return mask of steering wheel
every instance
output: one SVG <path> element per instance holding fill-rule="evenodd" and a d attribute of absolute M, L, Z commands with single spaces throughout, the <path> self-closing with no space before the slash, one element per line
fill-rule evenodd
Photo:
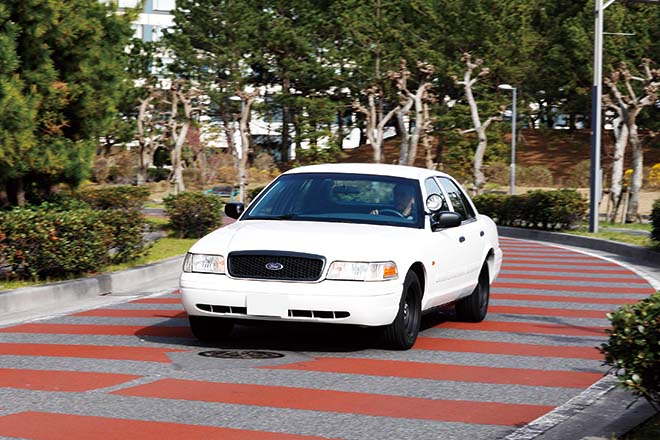
<path fill-rule="evenodd" d="M 384 208 L 385 209 L 380 209 L 378 210 L 379 214 L 397 217 L 404 219 L 406 218 L 404 215 L 394 209 Z"/>

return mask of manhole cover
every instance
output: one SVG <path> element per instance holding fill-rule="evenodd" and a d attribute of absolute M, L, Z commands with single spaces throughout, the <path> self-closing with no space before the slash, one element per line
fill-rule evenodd
<path fill-rule="evenodd" d="M 265 351 L 237 351 L 219 350 L 210 351 L 200 352 L 199 355 L 205 357 L 219 358 L 226 359 L 272 359 L 284 357 L 285 355 L 281 353 Z"/>

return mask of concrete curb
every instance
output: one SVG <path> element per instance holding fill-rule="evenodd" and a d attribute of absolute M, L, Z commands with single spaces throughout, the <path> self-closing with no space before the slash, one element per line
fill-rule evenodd
<path fill-rule="evenodd" d="M 183 256 L 177 256 L 158 262 L 126 270 L 99 275 L 91 277 L 33 287 L 28 287 L 0 292 L 0 313 L 5 314 L 23 312 L 46 306 L 114 293 L 125 293 L 138 290 L 171 278 L 181 271 Z"/>

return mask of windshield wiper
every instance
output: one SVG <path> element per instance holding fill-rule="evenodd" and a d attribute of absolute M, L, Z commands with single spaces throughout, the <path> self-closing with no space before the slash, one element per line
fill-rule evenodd
<path fill-rule="evenodd" d="M 287 213 L 289 214 L 284 214 L 264 217 L 264 219 L 284 220 L 294 219 L 295 218 L 299 217 L 299 215 L 294 213 Z"/>

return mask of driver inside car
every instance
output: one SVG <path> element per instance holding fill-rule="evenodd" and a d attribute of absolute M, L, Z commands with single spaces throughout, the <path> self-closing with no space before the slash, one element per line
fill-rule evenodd
<path fill-rule="evenodd" d="M 393 192 L 394 209 L 401 214 L 402 217 L 410 219 L 413 215 L 414 197 L 414 189 L 412 186 L 399 184 L 394 187 Z M 386 214 L 385 210 L 373 209 L 369 214 L 376 215 Z"/>

